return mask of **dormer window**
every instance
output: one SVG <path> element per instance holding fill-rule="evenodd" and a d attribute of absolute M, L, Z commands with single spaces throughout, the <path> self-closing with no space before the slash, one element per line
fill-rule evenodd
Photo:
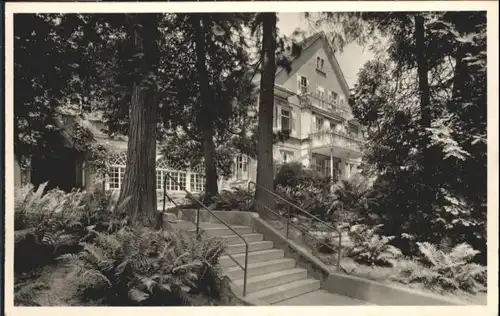
<path fill-rule="evenodd" d="M 318 56 L 316 62 L 316 68 L 319 70 L 323 71 L 324 63 L 324 59 Z"/>

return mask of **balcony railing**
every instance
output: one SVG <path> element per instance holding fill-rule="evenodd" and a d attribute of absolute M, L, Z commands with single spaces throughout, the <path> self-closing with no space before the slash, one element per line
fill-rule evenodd
<path fill-rule="evenodd" d="M 363 140 L 358 136 L 353 136 L 329 130 L 327 131 L 321 131 L 310 134 L 310 138 L 312 147 L 318 147 L 333 146 L 346 149 L 357 152 L 362 152 L 363 144 Z"/>
<path fill-rule="evenodd" d="M 318 108 L 326 111 L 331 112 L 343 117 L 347 116 L 348 112 L 345 108 L 341 107 L 336 103 L 335 102 L 326 100 L 312 93 L 308 93 L 304 95 L 307 96 L 312 105 Z"/>

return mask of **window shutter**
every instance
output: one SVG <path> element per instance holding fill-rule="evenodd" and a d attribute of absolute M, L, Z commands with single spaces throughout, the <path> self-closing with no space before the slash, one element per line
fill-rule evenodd
<path fill-rule="evenodd" d="M 298 94 L 301 94 L 301 76 L 299 75 L 297 75 L 297 90 Z"/>
<path fill-rule="evenodd" d="M 306 92 L 309 92 L 310 90 L 310 83 L 309 79 L 306 78 L 306 85 L 307 87 Z"/>
<path fill-rule="evenodd" d="M 290 112 L 290 120 L 291 130 L 291 134 L 295 134 L 296 129 L 295 124 L 295 117 L 294 112 L 292 109 Z"/>
<path fill-rule="evenodd" d="M 316 130 L 316 117 L 314 116 L 312 116 L 312 125 L 311 123 L 312 128 L 312 132 L 315 132 Z"/>

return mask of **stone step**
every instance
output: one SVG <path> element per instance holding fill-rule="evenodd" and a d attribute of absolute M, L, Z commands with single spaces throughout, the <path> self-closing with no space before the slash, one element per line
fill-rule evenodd
<path fill-rule="evenodd" d="M 273 242 L 269 241 L 260 241 L 256 242 L 252 242 L 248 243 L 248 250 L 249 252 L 254 251 L 264 250 L 268 249 L 272 249 L 274 245 Z M 229 245 L 226 249 L 229 254 L 236 254 L 245 253 L 246 247 L 247 246 L 243 243 L 239 244 L 235 244 Z"/>
<path fill-rule="evenodd" d="M 164 223 L 176 229 L 192 231 L 195 231 L 196 225 L 196 224 L 191 221 L 187 220 L 181 220 L 175 219 L 177 220 L 169 220 L 165 222 Z M 200 222 L 199 224 L 200 228 L 204 229 L 215 228 L 228 228 L 224 225 L 219 223 L 217 223 Z"/>
<path fill-rule="evenodd" d="M 308 278 L 308 279 L 299 280 L 276 286 L 265 289 L 251 293 L 246 296 L 248 299 L 259 300 L 264 302 L 268 304 L 272 304 L 298 296 L 307 293 L 320 289 L 320 281 L 313 279 Z"/>
<path fill-rule="evenodd" d="M 291 268 L 293 269 L 288 269 L 260 275 L 255 276 L 247 278 L 247 294 L 257 291 L 277 286 L 295 281 L 301 280 L 307 278 L 307 270 L 299 268 Z M 243 290 L 244 280 L 240 279 L 233 282 L 237 285 Z"/>
<path fill-rule="evenodd" d="M 283 259 L 278 259 L 248 264 L 247 278 L 254 276 L 271 273 L 277 271 L 288 269 L 295 267 L 295 260 L 287 258 L 281 258 Z M 229 268 L 225 269 L 226 275 L 233 280 L 243 279 L 244 275 L 244 271 L 238 266 L 236 266 Z"/>
<path fill-rule="evenodd" d="M 248 253 L 248 264 L 253 263 L 267 261 L 284 258 L 284 251 L 280 249 L 270 249 L 268 250 L 254 251 Z M 237 265 L 229 256 L 225 255 L 220 257 L 219 261 L 222 267 L 229 268 Z M 240 254 L 231 255 L 238 263 L 244 266 L 245 258 L 245 253 Z"/>
<path fill-rule="evenodd" d="M 203 231 L 205 231 L 209 237 L 215 237 L 231 235 L 235 235 L 233 231 L 227 227 L 223 225 L 219 226 L 203 228 Z M 249 234 L 253 233 L 253 228 L 248 226 L 232 226 L 231 228 L 239 234 L 242 235 Z M 189 231 L 195 231 L 195 228 L 191 228 L 193 229 L 189 229 Z"/>
<path fill-rule="evenodd" d="M 228 245 L 239 244 L 243 242 L 241 238 L 238 236 L 233 234 L 233 235 L 224 236 L 220 236 Z M 248 242 L 253 242 L 262 241 L 263 239 L 263 235 L 258 233 L 253 233 L 249 234 L 242 235 L 242 237 Z"/>

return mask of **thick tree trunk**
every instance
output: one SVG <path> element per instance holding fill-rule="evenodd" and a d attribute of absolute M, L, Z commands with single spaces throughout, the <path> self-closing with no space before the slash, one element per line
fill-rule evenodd
<path fill-rule="evenodd" d="M 275 13 L 263 13 L 263 30 L 262 53 L 263 61 L 261 73 L 258 119 L 258 147 L 257 184 L 273 192 L 273 178 L 274 174 L 273 169 L 273 118 L 274 96 L 274 88 L 276 69 L 275 57 L 276 45 L 276 25 L 277 19 Z M 256 193 L 257 209 L 262 216 L 267 216 L 266 207 L 274 211 L 275 201 L 270 194 L 258 187 L 257 186 Z"/>
<path fill-rule="evenodd" d="M 429 69 L 425 54 L 425 38 L 424 17 L 418 14 L 415 17 L 415 33 L 416 47 L 417 67 L 420 97 L 421 105 L 420 103 L 421 111 L 421 125 L 423 128 L 427 128 L 431 126 L 432 116 L 430 105 L 430 96 L 428 78 L 428 73 Z"/>
<path fill-rule="evenodd" d="M 415 14 L 415 39 L 416 49 L 417 69 L 420 99 L 420 111 L 421 109 L 420 126 L 423 134 L 421 142 L 421 147 L 423 158 L 421 178 L 422 184 L 417 192 L 420 209 L 427 212 L 432 209 L 433 205 L 436 201 L 438 188 L 434 183 L 436 170 L 434 161 L 441 160 L 440 151 L 435 147 L 431 145 L 430 132 L 425 129 L 431 128 L 432 118 L 432 111 L 430 99 L 430 91 L 428 78 L 429 66 L 427 60 L 426 51 L 424 17 L 419 14 Z"/>
<path fill-rule="evenodd" d="M 147 226 L 158 228 L 159 223 L 157 213 L 156 178 L 156 140 L 157 100 L 155 84 L 151 75 L 155 70 L 159 55 L 156 40 L 160 37 L 157 28 L 157 14 L 140 14 L 132 17 L 133 29 L 131 36 L 131 54 L 136 62 L 130 110 L 130 124 L 128 138 L 127 161 L 123 184 L 121 190 L 120 201 L 126 198 L 130 199 L 126 206 L 130 224 Z"/>
<path fill-rule="evenodd" d="M 213 112 L 210 108 L 211 104 L 208 77 L 206 66 L 205 37 L 205 26 L 203 22 L 203 18 L 200 14 L 199 19 L 195 19 L 194 23 L 196 40 L 196 47 L 197 65 L 196 65 L 199 76 L 201 115 L 201 119 L 199 120 L 203 127 L 203 144 L 205 167 L 205 177 L 206 181 L 205 186 L 205 202 L 210 202 L 212 197 L 216 196 L 218 193 L 218 188 L 216 164 L 216 154 L 214 140 L 214 135 Z"/>

